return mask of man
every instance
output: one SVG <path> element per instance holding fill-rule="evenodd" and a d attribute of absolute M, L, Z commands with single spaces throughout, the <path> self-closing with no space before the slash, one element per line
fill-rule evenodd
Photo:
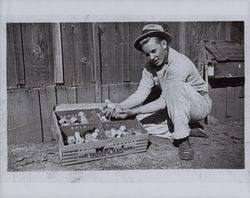
<path fill-rule="evenodd" d="M 169 33 L 164 31 L 162 26 L 157 24 L 148 24 L 143 27 L 142 35 L 136 39 L 134 45 L 136 49 L 142 52 L 147 57 L 148 61 L 142 73 L 142 77 L 136 92 L 130 96 L 125 100 L 115 107 L 115 111 L 111 113 L 113 117 L 125 119 L 129 116 L 135 116 L 139 114 L 143 114 L 156 112 L 165 109 L 174 126 L 174 130 L 172 136 L 175 145 L 179 147 L 179 158 L 185 160 L 193 160 L 194 154 L 188 139 L 190 132 L 189 124 L 190 122 L 204 119 L 210 112 L 212 103 L 208 95 L 208 89 L 206 84 L 193 63 L 185 56 L 172 49 L 169 45 L 173 39 Z M 155 85 L 160 87 L 162 91 L 161 96 L 156 100 L 150 103 L 140 106 L 149 95 L 153 86 Z"/>

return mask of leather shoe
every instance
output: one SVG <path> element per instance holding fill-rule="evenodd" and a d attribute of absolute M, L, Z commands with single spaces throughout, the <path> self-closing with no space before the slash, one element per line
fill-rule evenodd
<path fill-rule="evenodd" d="M 184 138 L 182 141 L 178 140 L 180 141 L 178 153 L 181 160 L 192 160 L 194 157 L 194 151 L 192 149 L 188 138 Z"/>

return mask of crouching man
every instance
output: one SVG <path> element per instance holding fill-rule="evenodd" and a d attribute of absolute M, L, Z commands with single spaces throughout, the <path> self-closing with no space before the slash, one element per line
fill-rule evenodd
<path fill-rule="evenodd" d="M 172 136 L 175 145 L 179 147 L 179 157 L 183 160 L 192 160 L 194 156 L 194 153 L 189 142 L 190 128 L 189 123 L 193 121 L 198 121 L 204 119 L 210 112 L 212 103 L 208 95 L 208 87 L 195 66 L 187 57 L 179 53 L 168 45 L 173 41 L 171 35 L 167 32 L 164 31 L 162 26 L 157 24 L 148 24 L 143 27 L 142 35 L 135 40 L 134 47 L 145 55 L 148 61 L 143 70 L 141 79 L 138 87 L 136 91 L 124 101 L 117 105 L 111 116 L 116 118 L 125 119 L 130 116 L 135 116 L 139 114 L 153 113 L 165 109 L 174 126 L 174 130 Z M 148 96 L 155 85 L 160 87 L 162 91 L 161 96 L 156 100 L 148 104 L 142 105 L 145 100 Z"/>

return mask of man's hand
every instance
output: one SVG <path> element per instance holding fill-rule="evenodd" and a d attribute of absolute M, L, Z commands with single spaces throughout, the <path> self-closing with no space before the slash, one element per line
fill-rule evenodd
<path fill-rule="evenodd" d="M 103 113 L 106 118 L 109 119 L 112 117 L 114 111 L 115 110 L 107 107 L 104 107 L 103 109 Z"/>
<path fill-rule="evenodd" d="M 119 118 L 119 114 L 124 110 L 121 105 L 117 104 L 115 107 L 114 111 L 113 112 L 112 117 L 117 118 L 115 119 Z"/>
<path fill-rule="evenodd" d="M 126 119 L 132 116 L 135 116 L 141 113 L 139 109 L 140 108 L 135 108 L 137 109 L 128 109 L 120 111 L 120 112 L 117 116 L 117 118 L 122 119 Z"/>
<path fill-rule="evenodd" d="M 109 119 L 112 118 L 116 118 L 117 120 L 118 116 L 118 114 L 124 109 L 120 106 L 122 105 L 116 104 L 115 104 L 109 101 L 110 100 L 105 100 L 105 106 L 103 108 L 103 113 L 105 117 Z"/>

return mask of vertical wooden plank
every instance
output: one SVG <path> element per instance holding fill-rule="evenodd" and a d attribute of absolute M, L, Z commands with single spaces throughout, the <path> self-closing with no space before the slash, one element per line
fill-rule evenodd
<path fill-rule="evenodd" d="M 244 100 L 243 98 L 239 98 L 239 94 L 240 94 L 241 87 L 228 87 L 226 88 L 227 92 L 227 111 L 227 118 L 234 121 L 243 121 L 244 119 Z"/>
<path fill-rule="evenodd" d="M 132 91 L 130 91 L 134 88 L 130 85 L 132 84 L 126 83 L 122 83 L 124 84 L 117 84 L 109 85 L 109 90 L 108 88 L 109 94 L 108 92 L 109 98 L 112 102 L 119 103 L 126 99 L 130 95 Z"/>
<path fill-rule="evenodd" d="M 189 58 L 190 58 L 193 63 L 194 63 L 197 67 L 199 63 L 197 55 L 197 51 L 200 50 L 199 44 L 205 39 L 206 40 L 204 33 L 205 29 L 205 27 L 204 23 L 200 22 L 187 22 L 186 25 L 186 39 L 185 46 L 186 44 L 185 51 L 185 55 Z"/>
<path fill-rule="evenodd" d="M 242 45 L 244 45 L 244 35 L 245 37 L 244 30 L 244 22 L 242 21 L 235 21 L 231 22 L 231 41 L 233 41 L 237 42 Z"/>
<path fill-rule="evenodd" d="M 233 92 L 234 102 L 234 110 L 233 119 L 236 121 L 244 121 L 244 98 L 242 98 L 240 97 L 241 87 L 234 87 L 233 90 L 234 94 Z"/>
<path fill-rule="evenodd" d="M 103 103 L 105 99 L 109 99 L 113 102 L 121 103 L 119 102 L 121 102 L 132 94 L 133 94 L 136 89 L 137 89 L 138 85 L 138 83 L 122 83 L 122 84 L 104 85 L 102 87 L 102 101 Z"/>
<path fill-rule="evenodd" d="M 55 23 L 53 24 L 52 25 L 53 42 L 53 46 L 54 62 L 54 83 L 57 84 L 61 84 L 64 82 L 63 79 L 63 72 L 62 55 L 61 36 L 61 32 L 60 23 Z"/>
<path fill-rule="evenodd" d="M 172 22 L 164 23 L 160 22 L 162 23 L 158 23 L 162 25 L 165 31 L 169 32 L 172 38 L 172 43 L 171 41 L 170 46 L 178 51 L 180 50 L 180 43 L 179 45 L 180 39 L 180 23 L 178 22 Z"/>
<path fill-rule="evenodd" d="M 122 60 L 121 60 L 123 64 L 122 63 L 123 69 L 123 82 L 130 82 L 130 72 L 129 55 L 130 51 L 129 50 L 129 23 L 123 23 L 122 26 L 122 32 L 123 44 L 123 48 L 122 46 L 123 51 Z"/>
<path fill-rule="evenodd" d="M 41 23 L 27 23 L 25 24 L 21 24 L 22 36 L 23 40 L 24 60 L 25 67 L 26 87 L 43 87 L 47 86 L 54 85 L 54 76 L 53 44 L 52 39 L 51 24 Z"/>
<path fill-rule="evenodd" d="M 209 94 L 211 99 L 213 103 L 211 113 L 210 115 L 212 115 L 217 118 L 220 122 L 224 122 L 226 118 L 226 88 L 219 88 L 211 89 L 210 87 Z"/>
<path fill-rule="evenodd" d="M 101 86 L 102 82 L 101 67 L 100 50 L 100 32 L 99 25 L 95 23 L 93 23 L 93 28 L 92 26 L 93 32 L 93 52 L 94 70 L 95 88 L 95 101 L 97 102 L 101 102 L 102 98 L 101 93 Z"/>
<path fill-rule="evenodd" d="M 76 85 L 90 85 L 95 81 L 94 76 L 94 70 L 93 66 L 94 62 L 93 57 L 93 29 L 92 24 L 88 23 L 79 23 L 81 24 L 77 24 L 81 31 L 77 32 L 76 32 L 75 36 L 76 46 L 76 58 L 77 62 L 76 67 Z"/>
<path fill-rule="evenodd" d="M 237 99 L 234 96 L 234 89 L 236 88 L 231 87 L 227 87 L 225 88 L 226 90 L 226 118 L 229 118 L 234 119 L 234 112 L 236 111 L 235 106 L 236 105 L 234 105 Z"/>
<path fill-rule="evenodd" d="M 226 24 L 231 22 L 218 22 L 217 35 L 217 41 L 225 41 L 226 39 Z"/>
<path fill-rule="evenodd" d="M 242 99 L 241 95 L 242 87 L 236 87 L 235 90 L 235 94 L 237 98 L 238 99 L 236 104 L 238 108 L 236 109 L 238 110 L 237 114 L 238 118 L 237 116 L 238 120 L 239 120 L 244 122 L 245 114 L 244 97 Z M 244 87 L 243 88 L 244 90 Z"/>
<path fill-rule="evenodd" d="M 73 34 L 74 30 L 74 26 L 71 26 L 71 23 L 61 23 L 62 44 L 62 54 L 63 60 L 64 80 L 64 85 L 67 86 L 75 86 L 76 82 L 75 83 L 76 73 L 76 69 L 75 67 L 76 63 L 75 52 L 75 48 L 74 44 L 75 42 Z"/>
<path fill-rule="evenodd" d="M 227 22 L 226 25 L 226 29 L 225 27 L 226 30 L 225 41 L 231 41 L 231 30 L 232 32 L 231 22 Z"/>
<path fill-rule="evenodd" d="M 181 30 L 180 37 L 180 41 L 184 30 L 185 32 L 185 42 L 181 41 L 179 42 L 183 43 L 182 42 L 184 43 L 179 45 L 184 45 L 183 50 L 185 51 L 185 55 L 193 62 L 198 69 L 201 74 L 201 71 L 199 58 L 201 55 L 202 46 L 199 44 L 204 42 L 203 41 L 202 38 L 201 40 L 203 28 L 202 24 L 195 22 L 188 22 L 190 23 L 185 23 L 185 30 L 184 28 L 180 26 L 180 32 Z"/>
<path fill-rule="evenodd" d="M 242 86 L 240 87 L 239 98 L 242 99 L 245 97 L 245 89 L 244 91 L 245 86 Z"/>
<path fill-rule="evenodd" d="M 77 103 L 94 103 L 96 102 L 95 91 L 95 87 L 94 85 L 92 86 L 85 86 L 77 87 L 76 90 L 77 99 Z"/>
<path fill-rule="evenodd" d="M 24 68 L 23 59 L 22 44 L 21 33 L 20 24 L 16 23 L 7 24 L 7 87 L 10 88 L 15 88 L 18 86 L 16 85 L 21 85 L 25 84 Z"/>
<path fill-rule="evenodd" d="M 130 74 L 130 78 L 131 82 L 139 82 L 141 78 L 142 71 L 145 65 L 146 61 L 146 59 L 144 55 L 140 52 L 134 48 L 134 42 L 138 36 L 139 37 L 141 35 L 143 26 L 145 25 L 145 23 L 139 22 L 131 22 L 129 25 L 129 49 L 130 53 L 129 56 Z"/>
<path fill-rule="evenodd" d="M 216 22 L 206 22 L 205 25 L 206 29 L 206 33 L 205 31 L 208 40 L 211 41 L 217 41 L 217 33 L 216 35 L 218 23 Z"/>
<path fill-rule="evenodd" d="M 56 100 L 55 87 L 47 87 L 45 88 L 39 89 L 40 106 L 41 116 L 42 125 L 43 133 L 43 140 L 44 142 L 48 142 L 52 140 L 55 137 L 52 137 L 51 127 L 52 125 L 52 114 L 53 108 L 56 104 Z"/>
<path fill-rule="evenodd" d="M 64 74 L 64 85 L 68 86 L 68 85 L 72 86 L 79 85 L 90 85 L 94 81 L 93 76 L 93 40 L 92 25 L 89 23 L 61 23 L 62 31 L 62 46 L 63 52 Z"/>
<path fill-rule="evenodd" d="M 75 103 L 77 102 L 76 97 L 77 99 L 76 94 L 76 88 L 74 87 L 56 87 L 56 92 L 57 104 L 70 103 Z"/>
<path fill-rule="evenodd" d="M 8 134 L 8 144 L 20 144 L 30 142 L 42 142 L 42 130 L 40 113 L 39 104 L 38 90 L 22 89 L 17 89 L 13 90 L 8 90 L 7 93 L 8 100 L 7 101 L 7 114 L 8 118 L 7 122 Z"/>
<path fill-rule="evenodd" d="M 109 84 L 118 83 L 122 82 L 122 76 L 124 60 L 123 55 L 123 46 L 124 40 L 122 36 L 122 24 L 120 23 L 105 23 L 101 24 L 101 32 L 102 30 L 101 38 L 100 43 L 101 41 L 101 54 L 102 76 L 102 83 L 105 84 Z"/>
<path fill-rule="evenodd" d="M 180 32 L 179 36 L 180 34 L 179 41 L 179 52 L 183 54 L 185 54 L 185 53 L 186 49 L 185 51 L 186 45 L 185 47 L 186 41 L 186 23 L 184 22 L 180 22 Z"/>
<path fill-rule="evenodd" d="M 101 89 L 102 97 L 102 101 L 100 101 L 104 103 L 105 101 L 105 99 L 109 99 L 109 85 L 102 85 L 102 91 Z"/>
<path fill-rule="evenodd" d="M 7 88 L 16 88 L 18 83 L 17 81 L 16 66 L 15 49 L 16 47 L 17 49 L 18 45 L 17 43 L 15 47 L 14 41 L 15 43 L 13 32 L 14 32 L 13 29 L 14 24 L 7 24 L 7 30 L 6 28 L 7 34 L 7 69 Z"/>
<path fill-rule="evenodd" d="M 132 94 L 137 90 L 139 83 L 130 83 L 130 96 Z"/>
<path fill-rule="evenodd" d="M 206 74 L 204 69 L 206 62 L 206 57 L 205 46 L 205 42 L 201 41 L 198 46 L 198 51 L 197 53 L 198 57 L 197 55 L 198 59 L 198 64 L 196 66 L 200 74 L 206 82 L 208 84 L 207 74 Z"/>

